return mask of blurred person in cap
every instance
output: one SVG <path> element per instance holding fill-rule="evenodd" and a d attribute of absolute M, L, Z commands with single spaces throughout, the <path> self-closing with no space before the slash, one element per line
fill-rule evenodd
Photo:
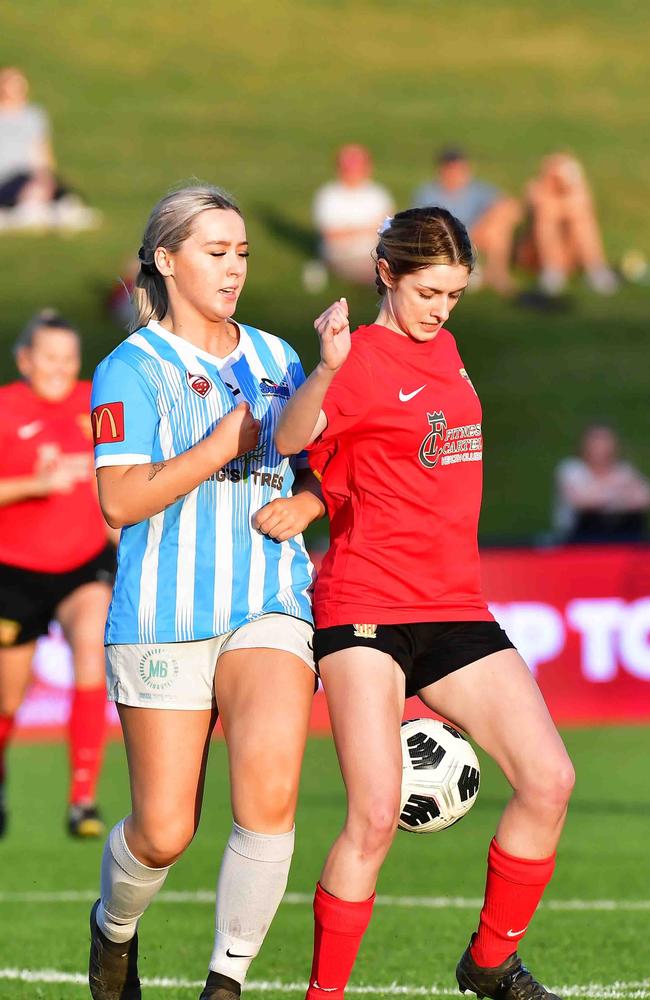
<path fill-rule="evenodd" d="M 565 152 L 555 152 L 542 159 L 538 174 L 529 182 L 526 192 L 526 201 L 529 214 L 529 223 L 518 255 L 522 264 L 532 266 L 539 271 L 539 290 L 546 295 L 553 297 L 562 293 L 571 274 L 578 270 L 584 272 L 585 279 L 592 290 L 601 295 L 611 295 L 619 288 L 619 281 L 607 262 L 593 199 L 583 167 L 576 158 Z"/>
<path fill-rule="evenodd" d="M 0 389 L 0 836 L 6 826 L 5 783 L 5 758 L 15 719 L 29 685 L 37 639 L 48 632 L 49 622 L 57 619 L 72 650 L 75 675 L 69 724 L 70 780 L 67 822 L 69 834 L 78 837 L 98 837 L 104 830 L 95 799 L 104 745 L 106 706 L 103 631 L 110 600 L 116 553 L 108 538 L 113 536 L 100 511 L 95 480 L 90 409 L 90 383 L 80 379 L 81 355 L 79 333 L 55 310 L 43 310 L 31 319 L 15 344 L 15 359 L 21 378 Z"/>
<path fill-rule="evenodd" d="M 98 213 L 84 205 L 79 196 L 63 186 L 56 174 L 49 119 L 43 107 L 29 103 L 29 83 L 24 73 L 18 67 L 6 66 L 0 69 L 0 222 L 3 228 L 55 227 L 70 229 L 84 229 L 94 227 L 99 219 Z"/>
<path fill-rule="evenodd" d="M 605 424 L 592 424 L 584 430 L 577 456 L 564 459 L 557 466 L 555 474 L 556 495 L 555 499 L 554 526 L 559 536 L 567 542 L 621 542 L 642 540 L 646 533 L 647 514 L 650 507 L 650 483 L 634 466 L 622 458 L 619 437 L 611 427 Z"/>
<path fill-rule="evenodd" d="M 316 193 L 313 205 L 313 218 L 320 237 L 320 253 L 326 268 L 333 273 L 352 282 L 373 285 L 375 278 L 375 263 L 371 255 L 376 245 L 378 227 L 394 210 L 393 198 L 384 186 L 372 180 L 373 164 L 368 148 L 358 144 L 348 144 L 339 149 L 336 160 L 337 178 L 323 185 Z"/>
<path fill-rule="evenodd" d="M 515 229 L 522 217 L 521 206 L 517 199 L 507 196 L 496 187 L 474 177 L 471 164 L 465 152 L 458 147 L 449 147 L 440 151 L 436 159 L 438 176 L 422 185 L 414 192 L 413 207 L 442 206 L 460 220 L 468 230 L 472 241 L 482 258 L 482 268 L 479 280 L 503 295 L 511 294 L 515 288 L 510 272 Z M 476 275 L 471 283 L 477 287 Z"/>

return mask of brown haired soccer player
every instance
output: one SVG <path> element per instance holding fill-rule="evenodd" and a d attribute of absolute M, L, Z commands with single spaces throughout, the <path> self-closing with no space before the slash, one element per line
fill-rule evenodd
<path fill-rule="evenodd" d="M 315 589 L 315 654 L 326 695 L 349 805 L 343 827 L 328 855 L 314 896 L 315 942 L 308 998 L 341 998 L 372 911 L 377 875 L 392 841 L 399 812 L 402 763 L 399 732 L 405 697 L 417 693 L 425 704 L 469 733 L 501 768 L 514 789 L 489 848 L 486 894 L 478 928 L 456 969 L 460 989 L 503 1000 L 539 1000 L 550 995 L 523 966 L 516 952 L 554 870 L 556 849 L 574 780 L 573 768 L 530 671 L 490 613 L 481 590 L 477 532 L 482 483 L 482 408 L 446 322 L 466 286 L 474 261 L 465 227 L 443 208 L 424 208 L 400 212 L 383 226 L 376 251 L 377 281 L 382 301 L 377 321 L 350 334 L 346 300 L 337 301 L 315 321 L 321 345 L 321 363 L 285 407 L 276 436 L 277 447 L 286 455 L 310 445 L 312 466 L 319 472 L 330 519 L 331 542 Z"/>
<path fill-rule="evenodd" d="M 58 620 L 72 649 L 75 680 L 69 726 L 71 777 L 69 796 L 68 829 L 73 836 L 99 836 L 104 830 L 94 801 L 105 736 L 105 692 L 103 634 L 114 569 L 114 551 L 98 502 L 94 476 L 90 408 L 90 383 L 78 380 L 81 362 L 79 335 L 68 322 L 49 309 L 34 316 L 16 343 L 15 356 L 22 379 L 0 388 L 0 574 L 0 827 L 5 827 L 6 813 L 3 803 L 4 757 L 16 714 L 28 686 L 36 639 L 47 632 L 50 620 Z"/>

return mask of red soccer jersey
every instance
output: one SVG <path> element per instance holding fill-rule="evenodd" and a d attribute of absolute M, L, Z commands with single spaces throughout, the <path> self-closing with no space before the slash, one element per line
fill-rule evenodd
<path fill-rule="evenodd" d="M 322 406 L 329 423 L 322 436 L 310 447 L 310 465 L 322 478 L 323 492 L 329 515 L 331 542 L 315 586 L 314 607 L 317 627 L 359 623 L 380 624 L 462 620 L 493 621 L 482 594 L 477 536 L 482 487 L 482 414 L 480 402 L 460 358 L 453 336 L 443 328 L 431 342 L 419 343 L 381 326 L 362 327 L 353 335 L 350 355 L 330 386 Z"/>
<path fill-rule="evenodd" d="M 53 404 L 35 394 L 27 383 L 21 381 L 0 387 L 0 479 L 32 475 L 39 466 L 56 465 L 65 462 L 73 472 L 75 484 L 69 493 L 53 493 L 47 496 L 27 499 L 0 508 L 0 562 L 39 572 L 68 572 L 94 557 L 107 544 L 107 529 L 98 502 L 95 485 L 92 436 L 90 420 L 90 382 L 78 382 L 67 398 Z"/>

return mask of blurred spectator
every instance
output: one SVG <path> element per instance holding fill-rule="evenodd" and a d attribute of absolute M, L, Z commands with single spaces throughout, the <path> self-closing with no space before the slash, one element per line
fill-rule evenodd
<path fill-rule="evenodd" d="M 29 85 L 24 73 L 16 67 L 0 68 L 0 228 L 59 227 L 69 229 L 84 229 L 96 226 L 99 214 L 85 206 L 78 196 L 62 186 L 55 173 L 55 166 L 50 137 L 50 126 L 46 112 L 38 106 L 28 103 Z"/>
<path fill-rule="evenodd" d="M 522 263 L 539 269 L 539 285 L 542 292 L 549 296 L 557 296 L 563 291 L 570 275 L 577 270 L 582 270 L 590 287 L 599 294 L 608 295 L 617 291 L 619 281 L 607 262 L 591 193 L 582 165 L 568 153 L 557 152 L 543 158 L 538 175 L 527 185 L 526 200 L 530 215 L 529 232 L 524 238 L 519 256 Z"/>
<path fill-rule="evenodd" d="M 483 257 L 483 269 L 479 272 L 482 282 L 504 295 L 510 294 L 515 287 L 510 272 L 514 232 L 522 216 L 521 206 L 517 200 L 504 194 L 496 187 L 473 177 L 472 166 L 463 150 L 456 148 L 445 148 L 437 156 L 437 178 L 422 185 L 414 193 L 413 202 L 415 207 L 439 206 L 448 210 L 465 225 L 475 246 Z"/>
<path fill-rule="evenodd" d="M 393 199 L 386 188 L 372 180 L 373 163 L 369 152 L 363 145 L 350 144 L 342 147 L 337 154 L 337 179 L 327 183 L 317 191 L 313 206 L 314 221 L 321 239 L 320 250 L 324 263 L 330 271 L 348 280 L 365 284 L 373 284 L 375 279 L 375 263 L 371 254 L 377 243 L 377 229 L 387 216 L 391 215 L 394 209 Z"/>
<path fill-rule="evenodd" d="M 632 465 L 621 459 L 619 438 L 608 425 L 594 424 L 587 428 L 582 437 L 579 456 L 565 459 L 558 464 L 556 471 L 555 529 L 563 539 L 570 542 L 589 541 L 635 541 L 645 537 L 647 511 L 650 507 L 650 483 Z"/>

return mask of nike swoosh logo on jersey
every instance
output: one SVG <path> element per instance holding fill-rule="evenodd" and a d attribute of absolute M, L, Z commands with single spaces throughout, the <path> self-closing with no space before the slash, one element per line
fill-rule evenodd
<path fill-rule="evenodd" d="M 402 403 L 410 400 L 413 398 L 426 387 L 426 382 L 423 386 L 408 394 L 404 393 L 403 389 L 400 389 L 399 394 L 399 399 Z"/>
<path fill-rule="evenodd" d="M 326 988 L 319 985 L 317 981 L 312 982 L 312 988 L 324 992 L 334 992 L 338 990 L 338 987 Z"/>
<path fill-rule="evenodd" d="M 233 953 L 227 947 L 226 954 L 227 956 L 233 958 L 243 958 L 247 959 L 249 958 L 253 958 L 254 956 L 248 954 L 244 955 Z"/>
<path fill-rule="evenodd" d="M 514 931 L 510 928 L 507 932 L 507 936 L 513 938 L 518 937 L 524 933 L 527 929 L 528 925 L 527 924 L 524 928 L 518 931 Z"/>
<path fill-rule="evenodd" d="M 18 428 L 17 433 L 18 437 L 23 440 L 26 440 L 36 435 L 43 427 L 43 421 L 37 420 Z"/>

